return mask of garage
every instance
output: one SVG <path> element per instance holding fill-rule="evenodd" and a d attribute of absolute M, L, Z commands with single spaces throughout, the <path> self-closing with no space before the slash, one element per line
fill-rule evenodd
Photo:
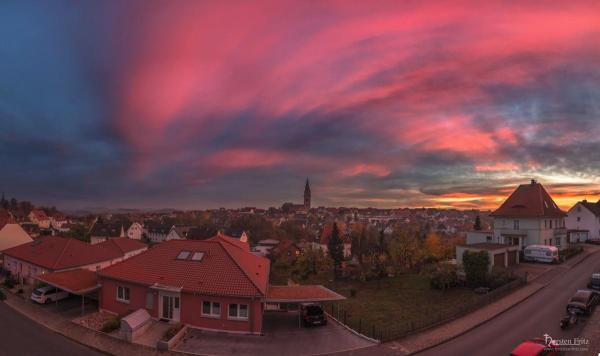
<path fill-rule="evenodd" d="M 517 264 L 517 251 L 508 251 L 507 258 L 508 256 L 508 266 L 512 266 Z"/>
<path fill-rule="evenodd" d="M 505 253 L 499 253 L 494 255 L 494 264 L 493 262 L 494 267 L 504 267 L 505 265 Z"/>

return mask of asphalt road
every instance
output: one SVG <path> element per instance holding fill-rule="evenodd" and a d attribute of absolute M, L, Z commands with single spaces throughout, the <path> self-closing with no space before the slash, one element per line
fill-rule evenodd
<path fill-rule="evenodd" d="M 581 317 L 578 324 L 568 330 L 560 330 L 559 321 L 565 314 L 565 306 L 577 289 L 585 288 L 592 272 L 600 270 L 600 253 L 595 253 L 575 267 L 571 269 L 561 266 L 539 277 L 536 282 L 544 282 L 551 281 L 549 285 L 533 296 L 504 313 L 467 333 L 455 339 L 418 354 L 419 356 L 460 355 L 509 355 L 513 348 L 526 339 L 540 337 L 548 333 L 553 339 L 579 337 L 585 325 L 585 319 Z M 596 352 L 600 352 L 600 350 L 590 350 Z"/>
<path fill-rule="evenodd" d="M 61 356 L 71 355 L 78 356 L 87 356 L 102 355 L 102 354 L 72 341 L 32 321 L 26 317 L 15 311 L 4 303 L 0 301 L 0 356 L 29 356 L 27 355 Z"/>

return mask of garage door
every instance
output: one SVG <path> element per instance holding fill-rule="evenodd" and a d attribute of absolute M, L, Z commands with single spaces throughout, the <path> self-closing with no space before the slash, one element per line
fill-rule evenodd
<path fill-rule="evenodd" d="M 508 266 L 516 265 L 517 263 L 517 251 L 509 251 L 508 254 Z"/>
<path fill-rule="evenodd" d="M 502 253 L 494 255 L 494 267 L 504 267 L 505 255 L 505 253 Z"/>

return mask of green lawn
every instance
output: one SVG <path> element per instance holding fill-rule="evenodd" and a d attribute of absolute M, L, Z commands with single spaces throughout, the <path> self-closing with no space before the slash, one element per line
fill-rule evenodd
<path fill-rule="evenodd" d="M 352 281 L 344 281 L 334 282 L 315 279 L 305 282 L 323 284 L 349 299 L 336 303 L 336 307 L 340 309 L 340 318 L 343 322 L 345 310 L 347 323 L 357 330 L 360 319 L 360 326 L 363 332 L 377 338 L 392 339 L 401 336 L 410 330 L 423 327 L 444 319 L 477 302 L 481 296 L 466 288 L 456 288 L 444 291 L 430 289 L 428 278 L 415 274 L 406 274 L 398 277 L 366 282 Z M 356 290 L 356 296 L 350 297 L 352 288 Z M 331 312 L 331 305 L 327 305 L 327 311 Z M 336 316 L 339 312 L 334 309 Z"/>

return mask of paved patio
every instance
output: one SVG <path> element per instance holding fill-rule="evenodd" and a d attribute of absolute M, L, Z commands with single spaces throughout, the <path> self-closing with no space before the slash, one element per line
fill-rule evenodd
<path fill-rule="evenodd" d="M 310 355 L 331 353 L 354 350 L 369 347 L 375 344 L 349 331 L 332 320 L 325 326 L 307 328 L 298 326 L 298 314 L 293 312 L 273 312 L 264 314 L 264 336 L 229 334 L 203 331 L 196 329 L 191 329 L 183 341 L 176 347 L 176 351 L 201 354 L 222 355 L 240 354 L 245 355 Z"/>
<path fill-rule="evenodd" d="M 161 339 L 166 332 L 174 324 L 171 324 L 164 322 L 152 320 L 150 325 L 146 331 L 135 340 L 135 343 L 151 347 L 156 347 L 157 342 Z"/>

